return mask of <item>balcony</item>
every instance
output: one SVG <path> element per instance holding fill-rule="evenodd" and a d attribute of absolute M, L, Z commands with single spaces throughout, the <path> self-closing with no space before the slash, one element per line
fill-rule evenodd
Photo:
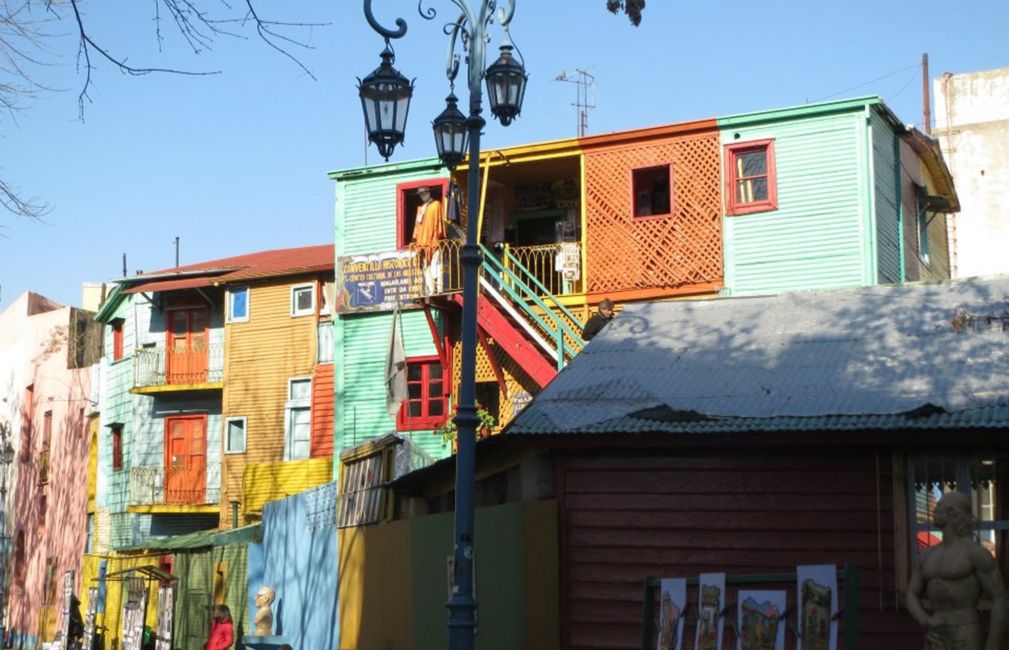
<path fill-rule="evenodd" d="M 223 387 L 223 344 L 212 344 L 170 349 L 162 347 L 138 348 L 134 353 L 134 370 L 133 393 L 151 393 L 184 390 L 219 389 Z"/>
<path fill-rule="evenodd" d="M 212 464 L 207 466 L 196 466 L 174 465 L 166 469 L 164 466 L 139 466 L 130 468 L 128 488 L 128 510 L 132 512 L 217 512 L 220 494 L 219 482 L 220 474 L 220 464 Z"/>

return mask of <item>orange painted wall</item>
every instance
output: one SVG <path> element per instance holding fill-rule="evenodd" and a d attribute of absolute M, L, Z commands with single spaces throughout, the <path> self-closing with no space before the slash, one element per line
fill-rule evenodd
<path fill-rule="evenodd" d="M 313 377 L 316 371 L 318 318 L 313 315 L 291 317 L 291 286 L 315 281 L 313 275 L 264 280 L 249 287 L 249 322 L 227 323 L 225 329 L 225 385 L 223 395 L 223 420 L 232 417 L 246 417 L 246 447 L 244 453 L 222 453 L 221 526 L 231 527 L 231 500 L 239 500 L 240 520 L 244 510 L 243 477 L 247 465 L 281 462 L 284 457 L 285 433 L 285 407 L 288 397 L 288 381 L 293 378 Z"/>
<path fill-rule="evenodd" d="M 583 141 L 584 155 L 586 277 L 590 295 L 654 289 L 679 289 L 695 285 L 721 284 L 723 277 L 719 135 L 714 121 L 689 124 L 680 129 L 650 130 L 621 134 L 620 140 L 613 137 L 588 138 Z M 670 164 L 672 168 L 672 214 L 664 217 L 637 217 L 633 215 L 632 170 Z"/>
<path fill-rule="evenodd" d="M 313 376 L 312 391 L 312 406 L 311 423 L 312 431 L 311 454 L 313 458 L 333 456 L 334 440 L 334 367 L 332 363 L 318 365 Z"/>

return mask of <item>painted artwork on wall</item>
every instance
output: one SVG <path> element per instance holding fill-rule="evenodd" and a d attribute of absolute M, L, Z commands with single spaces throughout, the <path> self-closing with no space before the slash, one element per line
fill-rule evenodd
<path fill-rule="evenodd" d="M 660 605 L 659 628 L 657 650 L 679 650 L 682 646 L 682 642 L 684 622 L 683 616 L 686 606 L 686 579 L 680 578 L 661 579 L 660 586 Z"/>
<path fill-rule="evenodd" d="M 699 579 L 697 613 L 697 624 L 694 647 L 698 650 L 722 650 L 723 627 L 720 615 L 725 605 L 725 573 L 702 573 Z"/>
<path fill-rule="evenodd" d="M 835 616 L 838 611 L 837 580 L 837 570 L 835 565 L 807 565 L 797 567 L 797 584 L 799 632 L 798 646 L 799 650 L 837 650 L 837 641 L 838 623 Z"/>
<path fill-rule="evenodd" d="M 171 650 L 172 646 L 172 638 L 174 607 L 174 586 L 170 585 L 165 585 L 158 588 L 158 603 L 157 626 L 155 650 Z"/>
<path fill-rule="evenodd" d="M 737 643 L 737 650 L 784 650 L 784 635 L 785 621 L 778 619 L 786 610 L 786 593 L 782 591 L 751 591 L 741 590 L 738 595 L 738 623 L 739 636 Z"/>

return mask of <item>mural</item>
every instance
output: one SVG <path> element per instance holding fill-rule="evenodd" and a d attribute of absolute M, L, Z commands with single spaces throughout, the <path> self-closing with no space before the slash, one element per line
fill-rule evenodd
<path fill-rule="evenodd" d="M 725 605 L 725 573 L 701 573 L 699 580 L 699 599 L 695 645 L 696 650 L 721 650 L 722 645 L 723 627 L 721 619 L 721 613 Z"/>
<path fill-rule="evenodd" d="M 740 591 L 738 595 L 738 621 L 739 637 L 736 650 L 784 650 L 784 622 L 779 618 L 786 609 L 786 593 L 782 591 Z"/>
<path fill-rule="evenodd" d="M 682 641 L 684 622 L 683 617 L 686 607 L 686 580 L 681 578 L 661 579 L 660 596 L 660 612 L 657 650 L 679 650 L 682 646 Z"/>
<path fill-rule="evenodd" d="M 837 568 L 833 565 L 809 565 L 797 567 L 797 590 L 799 606 L 799 650 L 837 650 L 837 636 L 838 622 L 833 617 L 838 611 L 837 584 Z"/>

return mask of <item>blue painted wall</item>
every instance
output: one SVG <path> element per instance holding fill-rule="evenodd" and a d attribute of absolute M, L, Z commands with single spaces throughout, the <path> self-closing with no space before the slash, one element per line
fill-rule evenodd
<path fill-rule="evenodd" d="M 274 634 L 284 636 L 288 644 L 297 649 L 326 649 L 339 647 L 337 596 L 338 575 L 335 515 L 336 483 L 330 483 L 288 498 L 267 504 L 262 513 L 263 544 L 249 546 L 248 562 L 249 626 L 251 630 L 255 614 L 254 595 L 262 585 L 276 589 L 276 599 L 273 605 Z"/>

